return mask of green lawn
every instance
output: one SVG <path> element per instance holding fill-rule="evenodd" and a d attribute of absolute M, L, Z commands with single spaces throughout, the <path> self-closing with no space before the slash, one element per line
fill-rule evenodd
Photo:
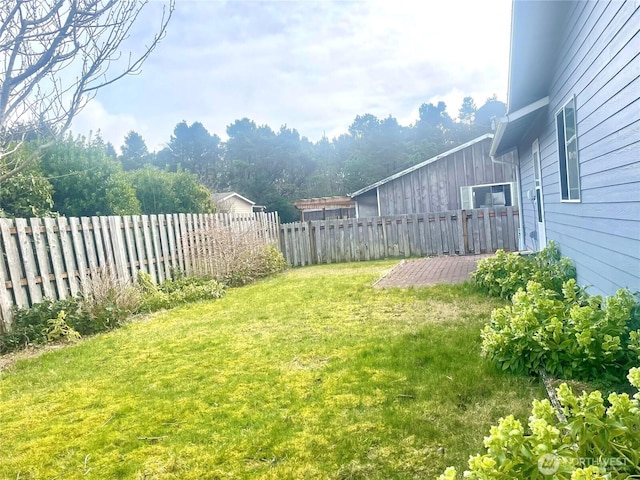
<path fill-rule="evenodd" d="M 187 479 L 241 479 L 248 478 L 297 479 L 318 478 L 355 479 L 432 478 L 450 464 L 465 468 L 468 455 L 481 451 L 482 439 L 498 418 L 511 412 L 526 420 L 533 397 L 542 398 L 545 392 L 532 380 L 498 373 L 480 359 L 480 328 L 498 302 L 477 295 L 469 285 L 399 290 L 376 290 L 370 285 L 394 263 L 388 261 L 301 268 L 227 293 L 223 299 L 159 313 L 118 330 L 17 364 L 0 375 L 0 479 L 92 478 Z"/>

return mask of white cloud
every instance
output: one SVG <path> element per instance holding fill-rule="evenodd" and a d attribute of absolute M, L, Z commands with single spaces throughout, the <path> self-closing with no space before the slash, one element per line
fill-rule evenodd
<path fill-rule="evenodd" d="M 143 67 L 141 75 L 124 79 L 97 94 L 101 105 L 93 105 L 91 129 L 101 128 L 104 136 L 118 146 L 131 127 L 142 134 L 151 149 L 168 141 L 174 126 L 182 120 L 202 122 L 210 131 L 224 138 L 227 124 L 245 116 L 276 129 L 285 123 L 316 141 L 324 132 L 334 135 L 344 132 L 357 114 L 370 113 L 382 117 L 392 114 L 404 125 L 416 120 L 419 106 L 425 102 L 445 100 L 450 116 L 455 116 L 464 96 L 471 95 L 480 106 L 492 92 L 504 100 L 507 80 L 510 0 L 488 1 L 414 2 L 377 0 L 361 2 L 205 2 L 179 1 L 166 38 Z"/>
<path fill-rule="evenodd" d="M 147 146 L 152 150 L 160 146 L 161 142 L 166 141 L 159 138 L 154 138 L 152 131 L 146 124 L 138 120 L 131 114 L 112 114 L 103 106 L 99 100 L 93 98 L 74 119 L 70 129 L 74 135 L 80 134 L 88 136 L 92 133 L 95 135 L 99 130 L 101 135 L 105 141 L 110 141 L 119 153 L 119 148 L 123 143 L 125 137 L 129 131 L 134 130 L 141 134 L 147 141 Z M 150 143 L 149 140 L 154 141 L 158 143 Z"/>

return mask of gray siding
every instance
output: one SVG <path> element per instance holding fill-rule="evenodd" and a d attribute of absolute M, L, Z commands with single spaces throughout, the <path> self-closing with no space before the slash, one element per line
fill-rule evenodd
<path fill-rule="evenodd" d="M 395 215 L 456 210 L 461 208 L 460 187 L 486 184 L 516 182 L 515 168 L 509 165 L 492 162 L 489 153 L 491 139 L 486 139 L 388 182 L 378 187 L 380 215 Z M 364 210 L 371 202 L 369 198 L 364 199 L 371 191 L 355 198 L 359 205 L 359 216 L 365 216 Z M 509 152 L 498 160 L 513 163 L 517 160 L 516 152 Z"/>
<path fill-rule="evenodd" d="M 373 189 L 355 198 L 357 201 L 357 217 L 369 217 L 378 216 L 377 189 Z"/>
<path fill-rule="evenodd" d="M 531 140 L 537 136 L 540 143 L 547 238 L 557 241 L 564 255 L 571 257 L 577 265 L 579 284 L 592 285 L 591 292 L 609 295 L 619 288 L 627 287 L 635 291 L 640 290 L 640 57 L 640 12 L 637 2 L 576 2 L 570 12 L 565 32 L 559 45 L 560 51 L 549 92 L 550 103 L 542 120 L 518 146 L 521 163 L 522 192 L 533 187 L 533 172 L 531 164 Z M 572 96 L 576 98 L 578 140 L 581 186 L 581 203 L 561 202 L 555 119 L 555 114 Z M 535 219 L 530 203 L 525 200 L 523 207 L 525 230 L 529 233 Z M 528 247 L 534 246 L 525 232 Z"/>

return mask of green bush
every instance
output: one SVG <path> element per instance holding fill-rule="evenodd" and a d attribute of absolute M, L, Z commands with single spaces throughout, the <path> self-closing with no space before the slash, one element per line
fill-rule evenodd
<path fill-rule="evenodd" d="M 576 270 L 571 260 L 565 257 L 561 257 L 559 250 L 555 242 L 551 241 L 547 247 L 534 255 L 526 256 L 498 250 L 494 256 L 479 261 L 476 271 L 472 273 L 472 278 L 477 284 L 491 295 L 510 299 L 519 289 L 525 289 L 528 281 L 532 280 L 540 284 L 546 289 L 561 293 L 563 284 L 568 280 L 576 278 Z"/>
<path fill-rule="evenodd" d="M 245 285 L 256 280 L 281 271 L 287 268 L 286 260 L 280 251 L 272 245 L 265 245 L 257 251 L 246 251 L 232 264 L 230 269 L 221 279 L 222 282 L 229 286 L 233 287 Z"/>
<path fill-rule="evenodd" d="M 81 336 L 92 335 L 119 327 L 129 316 L 137 311 L 140 303 L 140 293 L 137 287 L 116 281 L 109 274 L 99 274 L 94 276 L 85 294 L 58 300 L 46 299 L 28 308 L 14 308 L 12 330 L 0 335 L 0 353 L 5 353 L 23 348 L 29 345 L 41 345 L 57 339 L 71 340 Z"/>
<path fill-rule="evenodd" d="M 66 313 L 62 310 L 55 319 L 48 320 L 49 327 L 47 333 L 47 340 L 50 341 L 60 340 L 61 339 L 65 341 L 73 341 L 78 339 L 82 336 L 77 331 L 67 324 L 66 319 Z"/>
<path fill-rule="evenodd" d="M 464 478 L 488 480 L 493 479 L 526 478 L 532 479 L 552 478 L 562 480 L 612 479 L 635 478 L 640 464 L 640 392 L 631 397 L 626 393 L 610 393 L 607 407 L 600 391 L 584 393 L 578 398 L 566 384 L 562 384 L 556 391 L 567 421 L 557 421 L 553 407 L 548 400 L 534 400 L 532 414 L 529 418 L 529 433 L 525 434 L 522 424 L 511 415 L 500 420 L 497 426 L 491 427 L 489 436 L 484 438 L 485 454 L 469 457 L 469 470 L 464 472 Z M 640 389 L 640 368 L 632 368 L 627 377 L 633 386 Z M 449 467 L 438 480 L 453 480 L 458 477 L 455 468 Z"/>
<path fill-rule="evenodd" d="M 174 280 L 167 280 L 160 286 L 153 284 L 150 276 L 140 271 L 137 278 L 144 295 L 139 310 L 141 312 L 151 312 L 163 309 L 168 309 L 183 304 L 203 300 L 208 300 L 222 297 L 224 294 L 224 285 L 214 280 L 204 278 L 190 277 L 185 277 Z"/>
<path fill-rule="evenodd" d="M 635 299 L 631 293 L 623 289 L 605 301 L 601 296 L 591 296 L 577 286 L 575 280 L 568 280 L 562 287 L 562 296 L 534 281 L 529 282 L 525 291 L 520 290 L 514 295 L 510 306 L 493 310 L 490 323 L 482 330 L 482 354 L 505 370 L 528 374 L 544 369 L 552 375 L 567 378 L 617 380 L 631 367 L 640 364 L 640 330 L 633 330 L 635 323 L 633 316 L 637 311 Z"/>
<path fill-rule="evenodd" d="M 53 301 L 47 298 L 29 308 L 14 308 L 13 315 L 13 325 L 11 331 L 0 334 L 0 354 L 11 352 L 30 345 L 40 345 L 48 342 L 48 334 L 50 330 L 50 320 L 55 319 L 64 314 L 65 322 L 70 323 L 77 322 L 81 316 L 79 300 L 75 298 L 66 298 L 68 299 Z"/>

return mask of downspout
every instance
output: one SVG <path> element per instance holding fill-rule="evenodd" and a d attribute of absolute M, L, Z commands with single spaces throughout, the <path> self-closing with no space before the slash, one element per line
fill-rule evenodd
<path fill-rule="evenodd" d="M 518 187 L 518 197 L 519 203 L 518 207 L 519 213 L 519 227 L 520 233 L 518 237 L 518 251 L 525 251 L 524 236 L 525 238 L 524 223 L 523 201 L 522 196 L 522 187 L 520 179 L 519 156 L 518 159 L 518 165 L 515 161 L 511 162 L 497 160 L 494 155 L 490 155 L 491 161 L 494 163 L 502 164 L 510 166 L 514 168 L 516 173 L 516 183 Z"/>

